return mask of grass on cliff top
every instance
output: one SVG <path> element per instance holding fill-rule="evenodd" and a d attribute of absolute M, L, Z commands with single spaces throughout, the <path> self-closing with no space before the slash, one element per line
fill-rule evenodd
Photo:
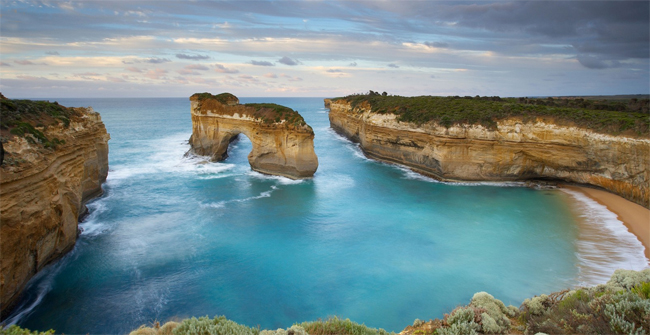
<path fill-rule="evenodd" d="M 379 94 L 371 91 L 367 94 L 352 95 L 332 100 L 342 99 L 350 102 L 353 108 L 368 104 L 376 114 L 392 113 L 398 116 L 397 121 L 412 122 L 420 125 L 432 121 L 447 127 L 457 124 L 480 124 L 494 130 L 497 121 L 511 117 L 521 117 L 525 122 L 540 117 L 547 117 L 560 124 L 575 125 L 610 134 L 631 133 L 646 137 L 650 136 L 649 99 L 607 100 L 591 100 L 580 98 L 515 98 L 455 96 L 443 97 L 427 96 L 407 97 Z"/>
<path fill-rule="evenodd" d="M 285 120 L 287 126 L 291 125 L 295 127 L 305 126 L 306 123 L 301 115 L 296 111 L 288 107 L 272 103 L 249 103 L 244 105 L 250 113 L 250 116 L 260 119 L 266 124 L 280 123 Z M 234 105 L 239 104 L 239 99 L 231 93 L 223 93 L 216 95 L 205 92 L 203 93 L 196 93 L 192 95 L 190 99 L 195 99 L 199 101 L 199 109 L 206 108 L 211 110 L 210 100 L 215 100 L 224 105 Z"/>
<path fill-rule="evenodd" d="M 235 103 L 235 104 L 239 103 L 239 102 L 238 98 L 234 95 L 226 92 L 216 95 L 206 92 L 202 93 L 196 93 L 192 95 L 190 99 L 195 98 L 199 101 L 205 100 L 208 99 L 214 99 L 222 103 L 223 104 Z"/>
<path fill-rule="evenodd" d="M 25 137 L 29 142 L 42 144 L 45 148 L 53 148 L 65 142 L 55 138 L 48 139 L 43 132 L 35 128 L 40 127 L 45 129 L 49 126 L 61 124 L 65 127 L 70 126 L 70 119 L 79 114 L 75 109 L 62 106 L 55 102 L 12 99 L 7 99 L 0 96 L 0 133 L 3 141 L 15 136 Z"/>

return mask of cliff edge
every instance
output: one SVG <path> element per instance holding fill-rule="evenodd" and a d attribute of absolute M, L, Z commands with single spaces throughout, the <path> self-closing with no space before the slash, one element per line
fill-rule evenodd
<path fill-rule="evenodd" d="M 0 130 L 2 137 L 4 155 L 0 171 L 0 250 L 2 254 L 0 269 L 0 311 L 3 317 L 10 311 L 29 279 L 50 262 L 59 258 L 74 247 L 78 233 L 78 221 L 85 212 L 85 202 L 102 193 L 101 185 L 106 179 L 108 171 L 108 144 L 109 136 L 99 114 L 90 108 L 69 108 L 53 103 L 42 101 L 12 100 L 0 96 L 2 107 L 2 124 Z"/>
<path fill-rule="evenodd" d="M 567 120 L 551 113 L 564 113 L 564 109 L 552 107 L 533 115 L 524 116 L 505 112 L 497 119 L 485 118 L 478 112 L 458 103 L 456 98 L 441 102 L 432 97 L 434 105 L 440 102 L 459 109 L 456 113 L 444 115 L 438 120 L 428 120 L 426 107 L 416 106 L 423 97 L 398 99 L 406 99 L 403 106 L 390 106 L 382 100 L 390 97 L 373 97 L 374 101 L 354 98 L 326 99 L 325 103 L 330 109 L 329 116 L 331 127 L 344 136 L 359 143 L 365 154 L 371 158 L 406 165 L 415 171 L 441 180 L 456 181 L 516 181 L 540 179 L 556 180 L 598 186 L 648 208 L 650 204 L 650 143 L 647 132 L 647 115 L 636 113 L 621 114 L 619 124 L 628 127 L 627 132 L 617 128 L 618 134 L 609 134 L 605 131 L 599 131 L 580 125 L 581 119 Z M 592 114 L 582 111 L 580 117 L 593 123 L 598 110 Z M 520 107 L 516 104 L 501 103 L 499 108 L 509 111 Z M 603 128 L 612 117 L 610 115 L 601 116 Z M 634 125 L 641 131 L 631 131 Z M 478 122 L 469 122 L 472 118 Z"/>
<path fill-rule="evenodd" d="M 248 137 L 254 146 L 248 157 L 250 165 L 253 170 L 267 174 L 284 176 L 293 179 L 308 178 L 313 176 L 318 166 L 318 160 L 313 146 L 314 133 L 311 127 L 307 125 L 300 114 L 287 107 L 269 103 L 253 104 L 240 104 L 237 97 L 228 93 L 213 95 L 209 93 L 198 93 L 190 96 L 192 123 L 193 127 L 190 142 L 192 152 L 198 155 L 210 156 L 212 161 L 220 161 L 226 159 L 229 143 L 242 133 Z"/>

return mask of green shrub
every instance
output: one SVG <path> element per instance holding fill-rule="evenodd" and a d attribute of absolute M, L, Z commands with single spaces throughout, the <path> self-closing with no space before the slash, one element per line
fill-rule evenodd
<path fill-rule="evenodd" d="M 526 121 L 532 121 L 539 117 L 548 117 L 559 122 L 566 122 L 606 133 L 619 133 L 630 129 L 640 135 L 650 136 L 650 121 L 647 102 L 626 105 L 616 101 L 595 103 L 576 99 L 543 99 L 484 97 L 445 97 L 423 96 L 414 97 L 386 96 L 374 94 L 357 94 L 331 100 L 347 100 L 353 108 L 364 106 L 370 106 L 373 112 L 382 114 L 389 113 L 397 115 L 397 121 L 410 122 L 420 125 L 429 122 L 435 122 L 445 127 L 450 127 L 456 124 L 479 124 L 491 129 L 495 129 L 499 120 L 511 117 L 519 117 Z"/>
<path fill-rule="evenodd" d="M 298 325 L 294 325 L 291 327 L 286 329 L 281 329 L 281 328 L 274 331 L 272 330 L 264 330 L 260 332 L 260 335 L 309 335 L 305 330 L 305 329 Z"/>
<path fill-rule="evenodd" d="M 382 329 L 378 329 L 370 328 L 364 325 L 353 322 L 348 319 L 343 320 L 337 317 L 332 317 L 323 321 L 321 320 L 301 323 L 300 326 L 311 335 L 388 335 L 389 333 Z"/>
<path fill-rule="evenodd" d="M 0 327 L 0 335 L 51 335 L 55 333 L 55 331 L 51 329 L 47 331 L 43 332 L 35 331 L 31 331 L 27 329 L 24 329 L 16 325 L 12 325 L 7 328 L 1 329 Z"/>
<path fill-rule="evenodd" d="M 605 305 L 604 313 L 609 319 L 609 323 L 611 331 L 620 334 L 647 334 L 650 330 L 650 300 L 642 298 L 634 292 L 628 291 L 619 294 L 613 295 L 611 302 Z"/>
<path fill-rule="evenodd" d="M 259 329 L 247 327 L 248 326 L 237 324 L 236 322 L 226 319 L 225 316 L 215 316 L 213 320 L 206 316 L 205 317 L 186 319 L 181 322 L 172 332 L 175 335 L 255 335 L 259 334 Z"/>

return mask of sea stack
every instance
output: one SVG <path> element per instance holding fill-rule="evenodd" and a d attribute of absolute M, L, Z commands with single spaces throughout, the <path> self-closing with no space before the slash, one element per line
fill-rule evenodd
<path fill-rule="evenodd" d="M 252 143 L 253 148 L 248 157 L 251 168 L 255 171 L 267 174 L 283 176 L 293 179 L 310 178 L 318 168 L 318 160 L 314 150 L 314 132 L 299 113 L 287 107 L 269 103 L 253 104 L 240 104 L 237 97 L 229 93 L 214 95 L 207 93 L 198 93 L 190 96 L 193 131 L 190 139 L 191 151 L 198 155 L 210 156 L 211 161 L 221 161 L 227 158 L 228 145 L 240 134 L 247 136 Z"/>
<path fill-rule="evenodd" d="M 101 185 L 106 179 L 108 171 L 108 144 L 109 136 L 99 114 L 91 108 L 68 108 L 51 102 L 7 99 L 0 95 L 2 118 L 2 136 L 4 156 L 0 170 L 0 235 L 1 245 L 0 300 L 1 312 L 4 317 L 13 306 L 28 281 L 47 264 L 59 258 L 74 247 L 78 233 L 78 221 L 86 212 L 85 202 L 103 193 Z"/>

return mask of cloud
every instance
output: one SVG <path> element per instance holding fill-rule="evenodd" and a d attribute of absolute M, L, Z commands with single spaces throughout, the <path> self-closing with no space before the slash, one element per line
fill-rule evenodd
<path fill-rule="evenodd" d="M 285 56 L 278 60 L 279 63 L 291 66 L 295 66 L 296 65 L 301 64 L 298 60 L 292 59 L 288 57 Z"/>
<path fill-rule="evenodd" d="M 134 67 L 127 67 L 126 70 L 132 72 L 141 73 L 143 72 L 142 69 L 141 69 Z"/>
<path fill-rule="evenodd" d="M 146 59 L 142 62 L 153 64 L 159 64 L 164 63 L 172 61 L 171 60 L 164 58 L 149 58 L 147 59 Z"/>
<path fill-rule="evenodd" d="M 47 78 L 43 77 L 38 77 L 26 75 L 20 75 L 16 77 L 19 79 L 20 79 L 32 81 L 37 80 L 48 80 Z"/>
<path fill-rule="evenodd" d="M 55 51 L 49 51 L 44 53 L 48 55 L 53 55 L 57 56 L 60 55 L 59 52 Z"/>
<path fill-rule="evenodd" d="M 183 69 L 180 70 L 177 70 L 178 73 L 182 75 L 200 75 L 202 74 L 193 70 Z"/>
<path fill-rule="evenodd" d="M 602 59 L 596 56 L 592 55 L 578 55 L 576 58 L 580 64 L 587 68 L 592 69 L 598 69 L 615 68 L 620 66 L 620 62 L 613 60 Z"/>
<path fill-rule="evenodd" d="M 276 74 L 272 73 L 267 73 L 263 75 L 264 77 L 269 78 L 273 78 L 271 79 L 278 78 L 278 76 Z"/>
<path fill-rule="evenodd" d="M 1 62 L 0 61 L 0 66 L 7 67 L 11 67 L 11 65 L 7 63 Z"/>
<path fill-rule="evenodd" d="M 261 61 L 251 60 L 251 62 L 249 62 L 253 65 L 260 66 L 274 66 L 274 64 L 270 62 L 266 61 Z"/>
<path fill-rule="evenodd" d="M 101 74 L 94 72 L 85 72 L 83 73 L 77 73 L 73 74 L 73 76 L 80 77 L 96 76 L 100 76 Z"/>
<path fill-rule="evenodd" d="M 357 63 L 355 62 L 353 62 L 348 65 L 348 66 L 352 67 L 356 67 L 357 65 Z"/>
<path fill-rule="evenodd" d="M 180 59 L 193 60 L 203 60 L 210 59 L 210 57 L 206 55 L 194 55 L 180 54 L 176 54 L 176 57 Z"/>
<path fill-rule="evenodd" d="M 338 69 L 330 69 L 326 70 L 326 72 L 331 73 L 339 73 L 343 72 L 342 70 Z"/>
<path fill-rule="evenodd" d="M 240 75 L 237 77 L 243 81 L 251 83 L 256 83 L 260 81 L 256 78 L 250 75 Z"/>
<path fill-rule="evenodd" d="M 236 69 L 230 69 L 220 64 L 214 64 L 215 70 L 216 72 L 221 73 L 227 73 L 232 74 L 240 72 Z"/>
<path fill-rule="evenodd" d="M 162 69 L 158 69 L 158 68 L 154 70 L 150 70 L 146 73 L 143 76 L 147 78 L 156 80 L 165 78 L 165 74 L 169 72 L 167 71 Z"/>
<path fill-rule="evenodd" d="M 14 63 L 21 65 L 36 65 L 36 64 L 28 60 L 15 60 Z"/>
<path fill-rule="evenodd" d="M 127 81 L 125 79 L 109 76 L 108 76 L 107 75 L 106 80 L 111 82 L 122 83 Z"/>
<path fill-rule="evenodd" d="M 397 64 L 391 63 L 387 65 L 388 67 L 395 68 L 399 68 L 399 66 Z"/>
<path fill-rule="evenodd" d="M 210 69 L 207 66 L 199 64 L 192 64 L 185 66 L 184 69 L 193 70 L 199 70 L 206 71 Z"/>
<path fill-rule="evenodd" d="M 287 79 L 289 81 L 295 82 L 298 81 L 302 81 L 303 79 L 299 77 L 295 77 L 285 74 L 281 74 L 280 76 Z"/>
<path fill-rule="evenodd" d="M 440 42 L 424 42 L 425 45 L 429 47 L 436 48 L 448 48 L 449 46 L 449 44 L 448 43 Z"/>

